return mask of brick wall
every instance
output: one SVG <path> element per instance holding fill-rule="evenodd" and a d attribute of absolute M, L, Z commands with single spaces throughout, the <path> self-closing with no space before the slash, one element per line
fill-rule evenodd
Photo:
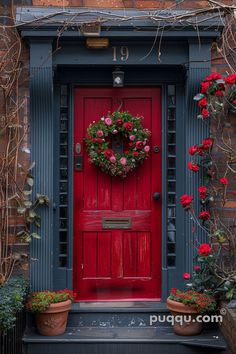
<path fill-rule="evenodd" d="M 26 167 L 29 165 L 29 155 L 22 152 L 21 148 L 28 146 L 28 126 L 29 112 L 28 108 L 29 98 L 29 86 L 28 73 L 29 53 L 24 43 L 22 43 L 15 29 L 8 26 L 12 25 L 8 18 L 12 15 L 10 7 L 5 6 L 0 6 L 0 15 L 5 16 L 5 20 L 1 21 L 6 27 L 0 25 L 0 143 L 0 178 L 1 182 L 0 205 L 4 200 L 3 193 L 8 193 L 13 196 L 16 187 L 22 190 L 24 182 L 21 174 L 18 174 L 17 181 L 17 186 L 13 183 L 12 172 L 13 174 L 15 164 L 19 163 Z M 17 204 L 13 199 L 8 202 L 8 206 L 5 210 L 7 212 L 8 226 L 3 227 L 6 219 L 2 219 L 4 213 L 4 208 L 1 210 L 0 229 L 0 235 L 2 242 L 4 246 L 6 239 L 6 232 L 10 251 L 11 249 L 15 253 L 28 253 L 28 245 L 23 242 L 18 238 L 14 237 L 24 223 L 24 219 L 17 212 Z M 18 153 L 13 158 L 14 152 L 10 155 L 13 161 L 8 166 L 8 178 L 4 160 L 6 156 L 6 151 L 12 151 L 16 148 L 15 143 L 17 140 L 21 142 Z M 15 130 L 11 128 L 5 129 L 6 121 L 17 122 L 15 117 L 19 117 L 19 123 L 22 128 Z M 17 261 L 18 266 L 16 270 L 24 273 L 28 271 L 28 263 L 26 258 L 23 261 Z M 19 86 L 15 82 L 13 86 L 11 84 L 13 78 L 18 76 L 19 70 Z M 16 64 L 18 55 L 20 51 L 19 64 L 19 68 Z"/>
<path fill-rule="evenodd" d="M 133 8 L 146 9 L 144 8 L 153 9 L 159 9 L 174 8 L 182 9 L 203 8 L 209 6 L 208 1 L 202 0 L 141 0 L 32 0 L 32 4 L 35 6 L 66 6 L 103 8 Z M 222 0 L 221 3 L 233 5 L 234 1 L 232 0 Z"/>

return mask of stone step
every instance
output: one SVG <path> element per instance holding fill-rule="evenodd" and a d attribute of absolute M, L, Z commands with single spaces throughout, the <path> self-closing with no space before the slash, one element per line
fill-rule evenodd
<path fill-rule="evenodd" d="M 27 330 L 23 339 L 26 354 L 112 354 L 159 354 L 198 354 L 202 353 L 213 354 L 225 354 L 226 344 L 222 335 L 218 329 L 205 329 L 199 336 L 179 336 L 175 335 L 170 327 L 134 327 L 130 328 L 124 327 L 109 328 L 87 327 L 67 327 L 66 333 L 60 336 L 50 337 L 41 336 L 35 332 L 33 328 Z"/>
<path fill-rule="evenodd" d="M 153 302 L 132 303 L 124 302 L 126 303 L 116 302 L 114 303 L 75 303 L 72 305 L 72 309 L 69 314 L 68 326 L 73 327 L 102 327 L 106 328 L 121 327 L 148 327 L 152 325 L 152 322 L 159 326 L 170 326 L 168 322 L 165 321 L 165 316 L 168 316 L 169 312 L 165 303 Z"/>
<path fill-rule="evenodd" d="M 23 340 L 26 354 L 135 354 L 198 354 L 202 353 L 213 354 L 224 354 L 226 346 L 223 336 L 216 325 L 205 324 L 203 332 L 197 336 L 179 336 L 174 334 L 170 322 L 164 321 L 150 324 L 150 316 L 159 316 L 161 317 L 171 315 L 165 303 L 155 302 L 105 302 L 93 303 L 89 302 L 87 303 L 74 303 L 70 312 L 66 331 L 62 336 L 48 337 L 42 336 L 37 333 L 34 327 L 33 317 L 29 316 L 28 326 L 24 335 Z"/>

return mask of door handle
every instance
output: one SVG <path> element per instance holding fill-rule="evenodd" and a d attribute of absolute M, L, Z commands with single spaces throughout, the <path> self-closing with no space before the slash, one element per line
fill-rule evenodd
<path fill-rule="evenodd" d="M 159 192 L 154 192 L 153 195 L 153 199 L 156 200 L 160 200 L 161 197 L 161 193 Z"/>

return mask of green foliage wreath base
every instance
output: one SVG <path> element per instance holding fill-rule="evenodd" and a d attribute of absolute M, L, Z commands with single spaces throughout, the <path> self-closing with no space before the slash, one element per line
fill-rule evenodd
<path fill-rule="evenodd" d="M 113 112 L 104 117 L 100 118 L 99 121 L 90 124 L 87 130 L 86 144 L 90 162 L 101 169 L 104 172 L 112 176 L 126 177 L 128 173 L 135 169 L 139 165 L 148 157 L 150 148 L 147 143 L 151 133 L 148 129 L 144 129 L 142 125 L 142 117 L 137 116 L 137 117 L 132 116 L 129 112 Z M 122 153 L 114 152 L 110 147 L 110 143 L 109 139 L 118 134 L 122 134 L 122 138 L 127 139 L 127 144 L 128 148 Z"/>

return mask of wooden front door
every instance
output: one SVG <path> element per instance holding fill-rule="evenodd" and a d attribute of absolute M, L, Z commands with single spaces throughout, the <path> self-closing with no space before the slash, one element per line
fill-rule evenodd
<path fill-rule="evenodd" d="M 159 299 L 161 295 L 161 201 L 153 198 L 154 192 L 161 192 L 161 154 L 158 149 L 161 145 L 161 95 L 160 88 L 143 87 L 121 88 L 91 88 L 77 87 L 75 91 L 74 136 L 75 150 L 74 155 L 82 157 L 82 170 L 74 172 L 74 265 L 73 274 L 74 290 L 77 295 L 77 300 L 124 300 Z M 109 112 L 117 110 L 128 111 L 133 115 L 144 116 L 143 127 L 149 129 L 152 133 L 150 144 L 151 148 L 150 156 L 144 163 L 124 179 L 117 177 L 111 177 L 89 163 L 85 145 L 82 140 L 86 135 L 87 128 L 91 122 L 96 121 Z M 130 229 L 116 229 L 108 230 L 103 228 L 102 218 L 130 218 L 132 225 Z M 79 148 L 81 143 L 81 152 Z"/>

